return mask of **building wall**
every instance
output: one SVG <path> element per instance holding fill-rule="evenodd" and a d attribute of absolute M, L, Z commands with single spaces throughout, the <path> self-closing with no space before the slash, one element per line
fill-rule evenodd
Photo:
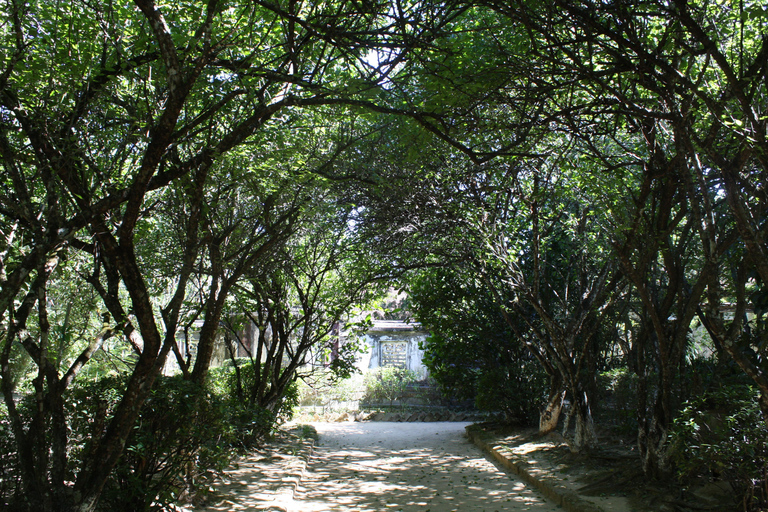
<path fill-rule="evenodd" d="M 357 362 L 357 366 L 363 372 L 383 366 L 399 366 L 415 372 L 419 381 L 427 377 L 428 371 L 422 361 L 424 352 L 419 348 L 419 344 L 426 340 L 427 334 L 418 324 L 409 324 L 398 321 L 374 321 L 374 327 L 365 334 L 364 341 L 368 349 Z"/>
<path fill-rule="evenodd" d="M 367 350 L 357 358 L 356 366 L 363 372 L 383 366 L 399 366 L 415 372 L 419 381 L 428 377 L 428 371 L 422 362 L 424 351 L 419 348 L 419 344 L 426 341 L 427 334 L 419 324 L 411 324 L 400 321 L 389 321 L 379 320 L 374 322 L 373 327 L 367 332 L 362 341 Z M 212 367 L 220 366 L 230 359 L 223 338 L 224 334 L 220 332 L 212 360 Z M 255 351 L 255 345 L 258 335 L 258 329 L 248 321 L 245 329 L 238 334 L 242 342 Z M 177 340 L 185 358 L 187 347 L 191 353 L 191 359 L 194 360 L 198 330 L 194 329 L 191 333 L 191 343 L 185 344 L 182 333 Z M 180 372 L 175 357 L 172 353 L 167 359 L 164 373 L 169 375 Z M 246 351 L 238 345 L 238 357 L 246 357 Z"/>

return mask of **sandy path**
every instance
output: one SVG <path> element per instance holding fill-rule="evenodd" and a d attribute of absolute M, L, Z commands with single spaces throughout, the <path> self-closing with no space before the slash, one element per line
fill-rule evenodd
<path fill-rule="evenodd" d="M 483 457 L 482 453 L 463 436 L 465 423 L 404 423 L 369 422 L 365 423 L 313 423 L 320 436 L 314 455 L 294 499 L 280 507 L 292 512 L 347 511 L 418 511 L 423 512 L 524 511 L 553 512 L 561 509 L 547 502 L 535 491 L 503 472 Z"/>

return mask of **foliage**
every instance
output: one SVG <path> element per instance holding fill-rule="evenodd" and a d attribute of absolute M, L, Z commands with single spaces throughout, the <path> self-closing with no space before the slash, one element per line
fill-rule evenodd
<path fill-rule="evenodd" d="M 84 512 L 93 510 L 110 475 L 169 354 L 178 357 L 185 379 L 204 384 L 219 326 L 234 288 L 243 285 L 246 272 L 260 272 L 301 227 L 313 225 L 306 205 L 353 204 L 324 194 L 324 184 L 347 180 L 348 168 L 326 180 L 353 145 L 375 133 L 365 115 L 374 112 L 420 118 L 421 108 L 443 107 L 408 101 L 407 88 L 392 86 L 395 81 L 408 85 L 411 54 L 435 40 L 465 8 L 442 2 L 360 3 L 346 0 L 308 3 L 239 1 L 95 3 L 80 0 L 61 5 L 43 2 L 5 2 L 0 9 L 0 184 L 0 367 L 4 399 L 21 466 L 23 509 L 41 511 L 63 508 Z M 109 339 L 119 343 L 129 355 L 121 365 L 132 373 L 84 472 L 64 475 L 70 452 L 63 397 Z M 82 295 L 89 299 L 79 341 L 60 352 L 59 339 L 67 341 L 66 303 Z M 202 323 L 193 368 L 176 343 L 176 333 L 199 319 Z M 284 392 L 304 354 L 304 350 L 275 387 L 272 403 Z M 13 391 L 33 387 L 36 407 L 22 408 Z M 85 263 L 70 275 L 65 263 L 79 258 Z M 320 343 L 323 336 L 308 336 L 307 343 Z M 73 481 L 79 492 L 71 493 L 66 482 Z M 318 276 L 310 267 L 309 281 Z"/>
<path fill-rule="evenodd" d="M 314 405 L 331 406 L 336 402 L 346 402 L 359 400 L 364 393 L 364 378 L 362 374 L 358 374 L 352 375 L 346 378 L 337 378 L 332 373 L 326 372 L 317 372 L 315 375 L 307 376 L 299 381 L 299 393 L 301 405 Z"/>
<path fill-rule="evenodd" d="M 605 344 L 618 344 L 637 380 L 638 443 L 646 471 L 663 476 L 667 435 L 676 409 L 693 317 L 699 317 L 720 356 L 727 354 L 758 388 L 764 421 L 768 421 L 766 317 L 768 180 L 766 8 L 760 2 L 639 0 L 635 5 L 577 0 L 464 2 L 248 1 L 95 3 L 77 0 L 66 3 L 8 1 L 0 7 L 0 379 L 7 418 L 1 423 L 19 472 L 6 482 L 24 500 L 19 509 L 91 511 L 123 455 L 125 438 L 140 427 L 142 405 L 160 401 L 153 388 L 174 395 L 176 387 L 153 386 L 168 355 L 176 356 L 185 379 L 204 385 L 216 336 L 229 311 L 250 314 L 264 336 L 241 368 L 235 365 L 243 424 L 262 426 L 257 405 L 279 414 L 302 363 L 316 364 L 334 346 L 334 327 L 349 306 L 372 299 L 368 286 L 417 268 L 414 309 L 432 331 L 426 361 L 446 388 L 527 418 L 545 394 L 535 360 L 549 379 L 548 406 L 558 409 L 566 388 L 580 420 L 586 421 Z M 104 425 L 89 443 L 69 432 L 70 390 L 81 377 L 101 377 L 113 368 L 132 375 L 111 389 Z M 202 321 L 197 351 L 179 349 L 177 332 Z M 333 368 L 348 375 L 353 354 L 341 350 Z M 615 317 L 629 327 L 611 334 Z"/>
<path fill-rule="evenodd" d="M 331 185 L 321 190 L 316 190 L 315 202 L 305 207 L 297 218 L 293 235 L 279 250 L 273 251 L 263 263 L 250 268 L 234 292 L 233 317 L 241 319 L 241 325 L 228 325 L 228 349 L 240 385 L 235 390 L 241 398 L 269 409 L 278 407 L 288 386 L 297 378 L 327 365 L 334 377 L 343 378 L 356 371 L 354 363 L 360 347 L 359 336 L 368 325 L 364 322 L 345 321 L 352 311 L 369 303 L 377 297 L 388 266 L 370 262 L 365 242 L 359 235 L 349 230 L 351 206 L 337 203 L 341 191 Z M 250 331 L 245 339 L 241 339 L 239 331 Z M 247 358 L 237 359 L 235 354 L 245 354 Z M 252 370 L 258 360 L 258 372 Z M 242 365 L 246 371 L 237 370 Z"/>
<path fill-rule="evenodd" d="M 411 283 L 410 290 L 415 316 L 430 333 L 424 346 L 424 363 L 447 396 L 460 400 L 471 399 L 479 409 L 503 412 L 509 421 L 530 423 L 535 420 L 542 401 L 546 382 L 542 371 L 504 318 L 500 307 L 483 283 L 458 267 L 450 269 L 434 269 L 422 271 Z"/>
<path fill-rule="evenodd" d="M 672 456 L 681 479 L 685 481 L 692 477 L 703 475 L 708 478 L 725 481 L 731 485 L 738 501 L 745 511 L 765 510 L 768 505 L 768 427 L 764 421 L 756 399 L 758 394 L 752 386 L 737 385 L 723 387 L 715 391 L 705 393 L 687 402 L 679 417 L 675 420 L 672 435 Z"/>
<path fill-rule="evenodd" d="M 478 379 L 475 400 L 475 404 L 478 409 L 492 412 L 503 411 L 506 422 L 526 425 L 534 423 L 538 416 L 541 405 L 545 398 L 543 391 L 546 387 L 546 379 L 537 362 L 532 359 L 522 359 L 517 366 L 508 365 L 485 368 Z"/>
<path fill-rule="evenodd" d="M 479 367 L 477 363 L 467 358 L 466 347 L 455 338 L 446 339 L 438 332 L 433 329 L 421 347 L 424 351 L 423 362 L 429 370 L 431 376 L 445 393 L 460 401 L 469 400 L 474 401 L 478 392 L 478 380 L 482 374 L 482 370 L 486 365 Z"/>
<path fill-rule="evenodd" d="M 268 410 L 249 400 L 243 400 L 239 390 L 253 382 L 257 373 L 262 369 L 261 365 L 254 364 L 252 360 L 245 358 L 241 358 L 237 361 L 238 367 L 237 371 L 233 362 L 228 362 L 222 366 L 211 369 L 209 373 L 210 386 L 218 390 L 220 396 L 225 397 L 231 402 L 231 406 L 243 419 L 235 423 L 247 428 L 247 432 L 243 432 L 242 438 L 245 446 L 258 442 L 270 431 L 273 426 L 290 420 L 299 402 L 299 386 L 295 381 L 288 385 L 273 408 Z M 252 420 L 248 415 L 257 412 Z M 259 417 L 268 418 L 267 422 Z"/>
<path fill-rule="evenodd" d="M 597 376 L 597 386 L 598 392 L 595 398 L 597 405 L 597 417 L 601 420 L 612 425 L 618 433 L 629 436 L 636 435 L 637 431 L 637 376 L 624 366 L 601 372 Z"/>
<path fill-rule="evenodd" d="M 0 406 L 0 454 L 3 454 L 0 458 L 0 509 L 4 510 L 11 509 L 14 498 L 20 491 L 20 476 L 18 470 L 19 466 L 18 459 L 18 453 L 15 449 L 14 442 L 13 433 L 5 405 Z"/>
<path fill-rule="evenodd" d="M 139 511 L 162 510 L 184 498 L 188 499 L 206 490 L 212 476 L 223 470 L 231 459 L 237 432 L 232 421 L 231 402 L 178 377 L 160 378 L 143 407 L 136 426 L 127 440 L 125 451 L 106 485 L 99 507 L 104 510 L 121 510 Z M 99 414 L 111 415 L 124 383 L 117 380 L 105 379 L 90 386 L 81 386 L 75 389 L 71 410 L 79 412 L 77 420 L 72 422 L 73 441 L 87 442 L 95 438 L 93 430 L 105 421 Z M 92 413 L 87 416 L 81 414 L 87 411 Z M 113 399 L 106 401 L 108 395 Z"/>
<path fill-rule="evenodd" d="M 365 403 L 374 404 L 386 401 L 391 406 L 397 400 L 402 400 L 409 385 L 416 382 L 416 375 L 413 371 L 403 368 L 391 366 L 386 366 L 377 368 L 366 373 L 364 377 L 365 394 L 362 399 Z"/>
<path fill-rule="evenodd" d="M 237 451 L 261 441 L 273 428 L 275 417 L 267 411 L 243 407 L 242 403 L 222 391 L 226 386 L 214 385 L 204 388 L 179 376 L 159 378 L 126 442 L 126 449 L 107 481 L 98 510 L 136 511 L 165 510 L 176 503 L 195 500 L 207 491 L 212 478 L 223 470 Z M 71 449 L 67 474 L 74 475 L 93 462 L 89 457 L 120 401 L 127 377 L 123 375 L 81 381 L 66 395 Z M 1 497 L 6 506 L 13 506 L 19 487 L 18 465 L 12 462 L 16 456 L 10 434 L 2 439 L 3 451 Z M 7 434 L 7 416 L 0 417 L 0 426 Z"/>

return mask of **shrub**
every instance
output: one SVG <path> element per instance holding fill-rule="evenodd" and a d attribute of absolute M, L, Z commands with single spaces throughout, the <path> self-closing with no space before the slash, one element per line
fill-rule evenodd
<path fill-rule="evenodd" d="M 380 367 L 367 373 L 364 378 L 365 392 L 363 400 L 368 403 L 379 403 L 385 401 L 389 402 L 390 406 L 394 404 L 395 400 L 402 399 L 406 390 L 408 385 L 416 381 L 416 374 L 412 371 L 403 368 L 393 367 Z"/>
<path fill-rule="evenodd" d="M 107 481 L 98 506 L 100 510 L 142 511 L 169 510 L 177 501 L 192 501 L 206 492 L 210 478 L 225 468 L 237 451 L 261 442 L 272 430 L 278 420 L 288 418 L 299 399 L 295 383 L 287 388 L 274 413 L 237 398 L 233 390 L 234 368 L 213 369 L 205 387 L 201 387 L 178 376 L 158 378 L 140 413 L 137 421 L 127 440 L 124 452 Z M 103 435 L 123 394 L 127 376 L 111 375 L 94 380 L 80 379 L 65 394 L 65 413 L 69 430 L 67 479 L 73 481 L 83 469 L 96 443 Z M 0 405 L 0 508 L 12 509 L 14 496 L 19 496 L 19 465 L 13 436 L 5 407 Z M 17 407 L 23 418 L 31 416 L 25 412 L 33 405 L 32 394 L 18 401 Z"/>
<path fill-rule="evenodd" d="M 625 367 L 620 367 L 608 371 L 600 372 L 597 376 L 596 383 L 598 392 L 595 401 L 597 408 L 599 419 L 613 426 L 617 432 L 623 435 L 636 435 L 638 427 L 637 419 L 638 387 L 638 376 Z"/>
<path fill-rule="evenodd" d="M 765 510 L 768 504 L 768 427 L 762 416 L 756 400 L 756 391 L 748 385 L 732 385 L 688 401 L 673 426 L 671 456 L 676 465 L 679 475 L 683 480 L 695 476 L 704 476 L 728 482 L 735 492 L 745 511 Z"/>
<path fill-rule="evenodd" d="M 179 377 L 160 377 L 142 408 L 139 419 L 127 441 L 124 453 L 118 462 L 104 490 L 100 503 L 100 509 L 140 511 L 164 510 L 180 499 L 193 497 L 205 490 L 206 477 L 219 472 L 228 464 L 238 441 L 238 411 L 232 407 L 233 403 L 223 397 Z M 117 405 L 123 383 L 121 378 L 112 377 L 93 382 L 85 382 L 73 389 L 67 409 L 73 413 L 70 422 L 72 431 L 73 463 L 82 465 L 82 456 L 94 439 L 98 439 Z"/>
<path fill-rule="evenodd" d="M 298 381 L 294 381 L 285 389 L 279 407 L 275 415 L 276 420 L 276 424 L 280 424 L 292 419 L 295 411 L 299 405 L 300 398 Z"/>
<path fill-rule="evenodd" d="M 206 493 L 211 478 L 226 467 L 236 452 L 263 440 L 275 425 L 275 414 L 258 407 L 252 407 L 234 398 L 226 384 L 226 372 L 218 376 L 215 370 L 204 389 L 180 377 L 159 377 L 141 411 L 139 419 L 127 441 L 125 450 L 105 487 L 99 506 L 101 510 L 147 511 L 168 509 L 177 501 L 192 501 Z M 94 381 L 85 381 L 77 384 L 68 396 L 67 408 L 71 430 L 71 459 L 73 473 L 80 468 L 91 443 L 99 438 L 117 406 L 124 385 L 123 377 L 109 377 Z"/>
<path fill-rule="evenodd" d="M 318 373 L 309 378 L 299 381 L 298 385 L 299 389 L 299 401 L 301 405 L 324 406 L 328 406 L 335 402 L 346 402 L 359 400 L 364 392 L 364 382 L 362 374 L 354 374 L 347 378 L 337 379 L 329 372 Z"/>
<path fill-rule="evenodd" d="M 532 424 L 538 417 L 539 412 L 538 408 L 542 401 L 541 390 L 546 388 L 546 380 L 543 372 L 535 361 L 520 361 L 517 367 L 510 367 L 501 365 L 483 368 L 479 373 L 475 405 L 478 409 L 493 412 L 503 412 L 506 422 L 515 423 Z"/>
<path fill-rule="evenodd" d="M 260 365 L 253 363 L 249 358 L 237 358 L 237 363 L 240 377 L 231 361 L 224 365 L 210 370 L 208 377 L 208 385 L 218 393 L 235 401 L 234 407 L 249 409 L 251 404 L 256 404 L 252 407 L 261 414 L 269 412 L 259 406 L 257 399 L 251 395 L 251 388 L 256 379 L 256 370 L 262 371 Z M 295 409 L 299 403 L 299 384 L 294 380 L 283 391 L 276 403 L 270 405 L 272 417 L 270 421 L 270 427 L 291 419 Z"/>

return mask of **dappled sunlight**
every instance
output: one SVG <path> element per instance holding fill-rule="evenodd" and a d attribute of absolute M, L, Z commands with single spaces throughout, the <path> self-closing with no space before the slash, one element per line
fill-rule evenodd
<path fill-rule="evenodd" d="M 349 424 L 333 425 L 317 424 L 321 437 L 312 461 L 293 502 L 285 509 L 293 512 L 329 510 L 355 511 L 403 510 L 436 511 L 475 511 L 514 510 L 553 511 L 558 509 L 544 501 L 539 495 L 497 468 L 463 437 L 463 425 L 453 425 L 444 433 L 437 424 Z"/>
<path fill-rule="evenodd" d="M 538 493 L 499 469 L 483 456 L 481 452 L 464 437 L 464 423 L 343 423 L 314 425 L 321 437 L 306 471 L 297 470 L 303 461 L 287 452 L 269 458 L 256 454 L 241 461 L 238 467 L 228 471 L 228 480 L 218 488 L 227 498 L 207 508 L 206 512 L 261 510 L 295 512 L 357 511 L 361 512 L 390 511 L 448 512 L 513 511 L 554 512 L 559 508 L 548 503 Z"/>
<path fill-rule="evenodd" d="M 541 450 L 547 449 L 551 449 L 551 443 L 526 443 L 519 446 L 513 447 L 505 447 L 516 454 L 525 455 Z"/>
<path fill-rule="evenodd" d="M 293 490 L 297 485 L 304 466 L 304 460 L 289 451 L 281 452 L 278 445 L 276 453 L 270 454 L 263 453 L 257 450 L 239 460 L 225 471 L 224 479 L 216 484 L 216 495 L 221 497 L 200 510 L 204 512 L 232 512 L 252 510 L 286 510 L 292 499 Z"/>

